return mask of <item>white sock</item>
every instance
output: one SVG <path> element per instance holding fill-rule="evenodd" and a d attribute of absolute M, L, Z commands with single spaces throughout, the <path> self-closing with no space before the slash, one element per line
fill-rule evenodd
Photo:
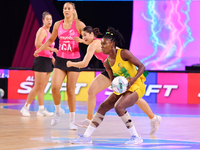
<path fill-rule="evenodd" d="M 69 118 L 70 116 L 69 120 L 70 122 L 74 122 L 75 120 L 75 112 L 69 112 Z"/>
<path fill-rule="evenodd" d="M 138 137 L 139 136 L 134 126 L 132 126 L 132 127 L 128 129 L 128 130 L 131 135 L 132 137 L 133 135 Z"/>
<path fill-rule="evenodd" d="M 57 105 L 55 105 L 56 112 L 60 112 L 61 108 L 61 104 Z"/>
<path fill-rule="evenodd" d="M 25 103 L 24 107 L 28 109 L 30 108 L 30 104 L 26 103 Z M 27 106 L 26 107 L 26 105 L 27 105 Z"/>
<path fill-rule="evenodd" d="M 154 121 L 156 120 L 156 115 L 154 115 L 155 116 L 151 119 L 149 120 Z"/>
<path fill-rule="evenodd" d="M 44 105 L 39 105 L 39 110 L 44 110 Z"/>
<path fill-rule="evenodd" d="M 95 127 L 89 125 L 86 130 L 84 134 L 84 137 L 90 137 L 96 129 Z"/>

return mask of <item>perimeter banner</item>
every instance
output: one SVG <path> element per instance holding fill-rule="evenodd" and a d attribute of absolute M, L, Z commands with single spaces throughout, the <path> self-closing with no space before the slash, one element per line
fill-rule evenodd
<path fill-rule="evenodd" d="M 149 103 L 165 103 L 188 104 L 186 103 L 195 104 L 200 104 L 200 73 L 162 72 L 150 72 L 145 82 L 146 88 L 146 92 L 142 99 L 146 100 Z M 8 99 L 26 99 L 34 85 L 34 72 L 30 70 L 9 70 L 8 85 L 8 91 L 7 95 Z M 98 74 L 102 73 L 98 71 L 82 71 L 79 76 L 77 84 L 76 83 L 75 93 L 77 101 L 87 101 L 88 96 L 87 92 L 91 83 Z M 102 102 L 112 93 L 112 89 L 109 87 L 102 91 L 97 94 L 96 99 L 98 102 Z M 53 100 L 52 96 L 51 85 L 52 73 L 49 80 L 44 92 L 45 93 L 44 98 L 46 100 Z M 67 84 L 66 86 L 67 77 L 63 82 L 60 90 L 61 96 L 62 101 L 68 100 L 67 97 Z M 70 84 L 69 87 L 70 89 Z"/>
<path fill-rule="evenodd" d="M 34 85 L 34 71 L 22 70 L 11 70 L 9 71 L 8 88 L 8 99 L 26 99 L 27 97 Z M 76 98 L 79 101 L 86 101 L 88 96 L 87 92 L 90 85 L 95 76 L 95 72 L 91 72 L 85 71 L 86 72 L 81 72 L 78 79 L 75 90 Z M 45 94 L 44 99 L 47 100 L 53 100 L 52 95 L 51 86 L 52 72 L 44 92 Z M 66 84 L 67 79 L 65 77 L 65 79 L 62 84 L 62 86 L 60 90 L 61 96 L 61 100 L 67 100 L 67 96 L 66 89 L 67 91 Z"/>

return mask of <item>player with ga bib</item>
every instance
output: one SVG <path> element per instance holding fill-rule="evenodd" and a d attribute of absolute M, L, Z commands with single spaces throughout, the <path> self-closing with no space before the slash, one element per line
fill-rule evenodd
<path fill-rule="evenodd" d="M 55 66 L 53 72 L 51 84 L 52 86 L 52 95 L 54 100 L 55 108 L 56 110 L 53 119 L 52 117 L 51 125 L 53 126 L 57 124 L 60 120 L 60 118 L 65 112 L 61 107 L 61 98 L 60 91 L 63 81 L 67 75 L 66 87 L 67 85 L 67 92 L 69 111 L 69 115 L 70 129 L 74 130 L 79 129 L 73 123 L 75 120 L 75 113 L 76 99 L 75 90 L 77 81 L 80 73 L 80 69 L 79 68 L 71 67 L 67 67 L 66 64 L 67 61 L 77 62 L 80 61 L 79 43 L 75 41 L 74 42 L 74 37 L 79 37 L 82 30 L 85 26 L 85 25 L 82 21 L 78 20 L 78 19 L 74 3 L 70 2 L 66 2 L 63 7 L 63 9 L 64 19 L 56 22 L 54 26 L 52 34 L 48 41 L 35 52 L 35 56 L 37 56 L 37 53 L 52 43 L 56 38 L 58 35 L 59 41 L 59 49 L 55 62 Z"/>
<path fill-rule="evenodd" d="M 88 45 L 87 52 L 83 60 L 79 62 L 75 62 L 67 61 L 67 66 L 70 67 L 74 66 L 72 67 L 82 68 L 87 67 L 89 63 L 93 56 L 94 55 L 97 59 L 101 60 L 103 64 L 106 59 L 107 59 L 108 55 L 107 55 L 102 52 L 101 45 L 101 38 L 96 38 L 98 37 L 102 35 L 102 34 L 99 29 L 100 28 L 92 28 L 91 26 L 87 26 L 82 30 L 81 35 L 82 33 L 82 39 L 78 38 L 80 37 L 75 37 L 75 41 Z M 74 122 L 76 126 L 87 128 L 91 121 L 93 117 L 94 111 L 96 104 L 96 95 L 101 91 L 107 88 L 111 85 L 111 81 L 108 74 L 106 70 L 105 69 L 102 73 L 95 77 L 95 78 L 90 85 L 89 89 L 88 89 L 87 110 L 87 116 L 84 120 L 80 121 L 76 121 Z M 136 103 L 147 115 L 150 118 L 151 122 L 151 129 L 150 134 L 154 134 L 158 129 L 161 120 L 161 116 L 155 115 L 147 103 L 143 98 L 140 98 Z"/>

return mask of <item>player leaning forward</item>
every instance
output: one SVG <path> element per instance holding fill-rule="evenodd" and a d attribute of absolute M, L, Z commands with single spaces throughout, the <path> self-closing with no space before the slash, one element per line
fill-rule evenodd
<path fill-rule="evenodd" d="M 105 67 L 110 77 L 111 81 L 113 80 L 115 76 L 123 76 L 127 78 L 129 82 L 127 89 L 129 89 L 125 93 L 121 94 L 113 92 L 99 107 L 90 124 L 86 130 L 83 136 L 82 136 L 70 142 L 75 143 L 92 143 L 91 137 L 90 137 L 103 120 L 106 112 L 113 108 L 114 108 L 116 112 L 126 126 L 131 135 L 130 140 L 125 143 L 129 145 L 134 144 L 142 143 L 144 141 L 141 137 L 137 132 L 134 126 L 130 115 L 126 110 L 126 108 L 133 106 L 137 101 L 139 99 L 145 94 L 145 85 L 144 83 L 146 79 L 143 74 L 145 68 L 143 64 L 134 56 L 133 56 L 131 52 L 125 49 L 119 49 L 115 47 L 123 43 L 123 37 L 119 31 L 114 29 L 115 28 L 110 27 L 102 39 L 101 45 L 103 53 L 109 55 L 105 63 Z M 138 70 L 135 68 L 138 67 Z"/>

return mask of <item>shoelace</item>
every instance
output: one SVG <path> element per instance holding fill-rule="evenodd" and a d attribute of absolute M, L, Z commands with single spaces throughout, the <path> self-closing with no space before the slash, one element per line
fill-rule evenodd
<path fill-rule="evenodd" d="M 85 142 L 89 141 L 88 140 L 88 138 L 84 137 L 85 136 L 81 134 L 77 134 L 79 135 L 81 140 Z"/>
<path fill-rule="evenodd" d="M 78 134 L 78 136 L 83 137 L 85 136 L 82 134 Z"/>
<path fill-rule="evenodd" d="M 157 128 L 158 125 L 157 120 L 154 121 L 149 124 L 152 126 L 156 126 Z"/>
<path fill-rule="evenodd" d="M 138 137 L 135 136 L 131 136 L 131 139 L 129 140 L 133 140 Z"/>
<path fill-rule="evenodd" d="M 60 114 L 59 113 L 55 113 L 54 117 L 53 118 L 57 120 L 60 116 Z"/>

